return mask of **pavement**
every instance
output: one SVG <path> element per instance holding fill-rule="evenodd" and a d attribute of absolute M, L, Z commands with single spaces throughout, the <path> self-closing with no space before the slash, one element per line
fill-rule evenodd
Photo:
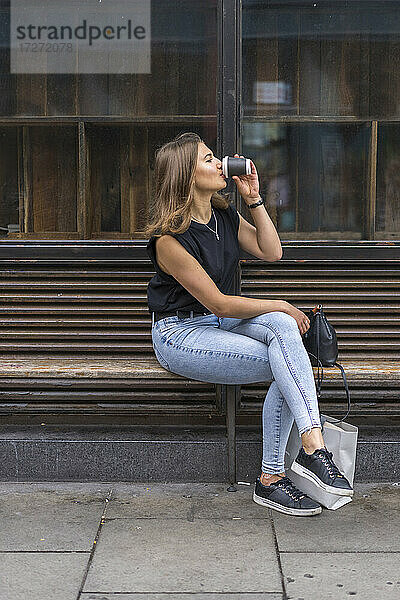
<path fill-rule="evenodd" d="M 29 483 L 0 482 L 0 600 L 7 600 L 281 600 L 347 600 L 353 596 L 361 600 L 398 600 L 400 596 L 400 484 L 356 484 L 354 501 L 335 511 L 325 510 L 315 517 L 291 517 L 259 506 L 252 501 L 253 484 L 238 484 L 236 493 L 227 491 L 229 484 L 213 483 L 83 483 L 57 482 Z"/>

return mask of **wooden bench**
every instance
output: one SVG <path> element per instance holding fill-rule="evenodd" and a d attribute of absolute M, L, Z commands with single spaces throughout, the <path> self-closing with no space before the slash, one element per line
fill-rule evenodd
<path fill-rule="evenodd" d="M 135 361 L 113 357 L 108 359 L 97 357 L 88 358 L 54 357 L 40 358 L 2 355 L 0 359 L 0 381 L 3 398 L 7 393 L 7 389 L 13 389 L 14 402 L 17 398 L 15 392 L 18 382 L 22 382 L 25 389 L 29 386 L 33 389 L 45 381 L 49 383 L 51 389 L 56 390 L 59 386 L 70 387 L 83 381 L 96 388 L 96 384 L 102 386 L 107 382 L 124 381 L 129 385 L 138 380 L 155 379 L 164 385 L 169 381 L 180 379 L 190 388 L 196 385 L 195 381 L 171 373 L 160 366 L 155 356 Z M 365 388 L 372 383 L 375 387 L 390 382 L 400 392 L 400 364 L 396 361 L 366 361 L 362 364 L 349 361 L 343 361 L 351 391 L 354 386 L 360 385 Z M 229 481 L 232 491 L 236 480 L 236 412 L 240 394 L 240 386 L 228 385 L 226 401 L 226 421 L 228 472 Z M 333 382 L 340 383 L 341 376 L 338 368 L 324 368 L 324 382 L 328 384 Z M 383 407 L 388 415 L 394 413 L 394 406 L 387 405 Z M 263 394 L 267 393 L 265 383 L 261 383 Z M 315 375 L 318 369 L 314 368 Z"/>

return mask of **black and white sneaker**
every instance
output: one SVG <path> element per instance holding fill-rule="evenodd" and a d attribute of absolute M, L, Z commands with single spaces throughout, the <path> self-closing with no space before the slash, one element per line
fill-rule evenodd
<path fill-rule="evenodd" d="M 293 471 L 318 485 L 321 488 L 328 492 L 343 496 L 352 496 L 354 492 L 349 482 L 336 466 L 333 460 L 333 455 L 325 448 L 318 449 L 312 454 L 307 454 L 302 446 L 297 457 L 291 467 Z"/>
<path fill-rule="evenodd" d="M 258 477 L 255 484 L 253 495 L 253 499 L 256 503 L 289 515 L 300 516 L 310 516 L 318 514 L 322 512 L 322 508 L 320 504 L 307 496 L 296 487 L 288 477 L 283 477 L 278 481 L 274 482 L 267 486 L 263 485 Z"/>

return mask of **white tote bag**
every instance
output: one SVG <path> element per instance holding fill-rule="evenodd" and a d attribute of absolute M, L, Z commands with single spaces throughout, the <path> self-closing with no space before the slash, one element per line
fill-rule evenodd
<path fill-rule="evenodd" d="M 322 433 L 325 445 L 328 451 L 332 452 L 334 462 L 353 487 L 355 467 L 358 433 L 358 427 L 345 422 L 335 423 L 336 419 L 321 414 Z M 286 474 L 299 489 L 326 508 L 335 510 L 352 501 L 350 496 L 340 496 L 326 491 L 322 489 L 315 483 L 294 472 L 290 467 L 297 456 L 301 446 L 301 441 L 296 424 L 294 422 L 288 441 L 285 454 L 285 468 Z"/>

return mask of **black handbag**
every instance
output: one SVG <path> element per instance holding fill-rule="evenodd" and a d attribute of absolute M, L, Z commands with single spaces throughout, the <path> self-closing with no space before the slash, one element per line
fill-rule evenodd
<path fill-rule="evenodd" d="M 317 376 L 317 396 L 319 401 L 321 394 L 321 388 L 323 377 L 323 367 L 337 366 L 341 371 L 343 381 L 347 398 L 348 409 L 346 414 L 343 418 L 335 422 L 341 422 L 347 417 L 350 411 L 350 395 L 345 372 L 343 366 L 337 363 L 338 351 L 337 337 L 334 327 L 330 324 L 323 311 L 322 304 L 319 304 L 309 312 L 308 316 L 310 320 L 310 327 L 302 336 L 303 343 L 310 357 L 311 364 L 318 367 Z"/>

